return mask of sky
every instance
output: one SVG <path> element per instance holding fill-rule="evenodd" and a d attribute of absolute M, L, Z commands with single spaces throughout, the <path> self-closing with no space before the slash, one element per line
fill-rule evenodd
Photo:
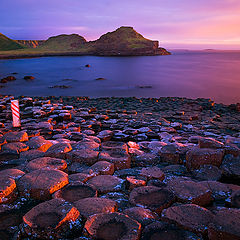
<path fill-rule="evenodd" d="M 117 0 L 14 0 L 0 0 L 0 32 L 11 38 L 18 40 L 43 40 L 55 35 L 76 33 L 83 36 L 88 40 L 94 40 L 98 38 L 103 34 L 107 32 L 112 31 L 121 26 L 132 26 L 137 31 L 147 38 L 160 41 L 160 46 L 168 48 L 204 49 L 208 48 L 221 49 L 240 49 L 240 0 Z"/>

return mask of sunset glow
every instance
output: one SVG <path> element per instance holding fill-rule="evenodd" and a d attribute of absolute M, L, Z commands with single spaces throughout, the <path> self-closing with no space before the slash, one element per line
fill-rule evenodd
<path fill-rule="evenodd" d="M 196 49 L 201 48 L 240 49 L 240 0 L 201 0 L 197 1 L 187 0 L 125 0 L 120 1 L 110 0 L 95 1 L 67 0 L 42 0 L 38 1 L 26 0 L 1 0 L 0 31 L 10 37 L 16 39 L 32 40 L 39 39 L 46 39 L 51 36 L 64 33 L 77 33 L 84 36 L 88 40 L 94 40 L 100 37 L 103 33 L 114 30 L 120 26 L 132 26 L 138 31 L 148 38 L 159 40 L 161 45 L 168 48 L 189 48 Z"/>

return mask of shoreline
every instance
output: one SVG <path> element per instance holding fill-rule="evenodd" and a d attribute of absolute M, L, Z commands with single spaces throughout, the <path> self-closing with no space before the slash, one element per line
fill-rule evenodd
<path fill-rule="evenodd" d="M 196 99 L 165 97 L 159 98 L 118 98 L 60 97 L 51 96 L 41 97 L 18 96 L 20 105 L 21 127 L 17 128 L 12 127 L 11 101 L 13 96 L 0 95 L 0 187 L 1 191 L 0 202 L 0 233 L 7 239 L 67 239 L 71 240 L 96 238 L 102 234 L 109 237 L 109 229 L 115 232 L 115 239 L 121 239 L 122 233 L 129 234 L 125 239 L 148 239 L 165 236 L 177 239 L 180 235 L 190 239 L 204 239 L 213 232 L 224 238 L 229 236 L 239 238 L 239 217 L 240 167 L 240 104 L 225 105 L 215 103 L 209 99 Z M 96 233 L 87 231 L 94 227 Z"/>
<path fill-rule="evenodd" d="M 125 54 L 94 54 L 88 53 L 72 52 L 68 52 L 50 53 L 41 53 L 23 54 L 9 54 L 3 55 L 1 51 L 0 56 L 0 60 L 5 59 L 20 59 L 29 58 L 48 57 L 67 56 L 90 56 L 109 57 L 128 57 L 147 56 L 162 56 L 171 55 L 171 53 L 169 54 L 156 54 L 152 53 L 140 54 L 133 53 Z"/>

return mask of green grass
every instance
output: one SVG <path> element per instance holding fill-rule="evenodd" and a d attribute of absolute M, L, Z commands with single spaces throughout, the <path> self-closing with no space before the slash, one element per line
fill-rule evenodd
<path fill-rule="evenodd" d="M 18 49 L 23 49 L 24 47 L 24 46 L 11 39 L 0 33 L 0 51 L 6 51 Z"/>

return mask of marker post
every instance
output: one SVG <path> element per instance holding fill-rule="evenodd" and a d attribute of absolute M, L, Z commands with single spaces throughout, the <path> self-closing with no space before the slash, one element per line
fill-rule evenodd
<path fill-rule="evenodd" d="M 20 117 L 19 102 L 18 100 L 11 100 L 11 106 L 13 121 L 13 127 L 21 127 Z"/>

